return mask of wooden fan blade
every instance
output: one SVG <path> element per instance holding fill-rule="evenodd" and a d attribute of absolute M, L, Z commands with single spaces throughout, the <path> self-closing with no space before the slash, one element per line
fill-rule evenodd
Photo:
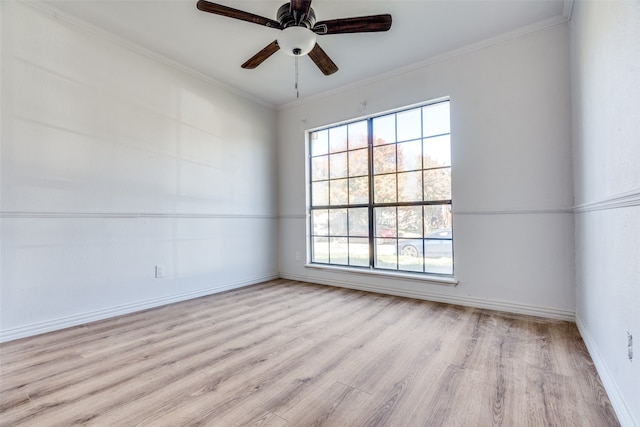
<path fill-rule="evenodd" d="M 282 27 L 280 23 L 274 20 L 247 12 L 222 5 L 206 1 L 207 0 L 200 0 L 196 3 L 199 10 L 244 21 L 266 26 L 271 28 L 282 29 Z"/>
<path fill-rule="evenodd" d="M 260 51 L 251 58 L 244 63 L 241 67 L 247 69 L 254 69 L 276 52 L 280 49 L 276 39 Z"/>
<path fill-rule="evenodd" d="M 325 75 L 330 75 L 338 71 L 337 65 L 333 62 L 322 48 L 316 43 L 313 49 L 307 54 L 323 73 Z"/>
<path fill-rule="evenodd" d="M 308 16 L 311 5 L 311 0 L 290 0 L 290 11 L 293 17 L 296 24 L 297 25 L 306 17 Z"/>
<path fill-rule="evenodd" d="M 392 19 L 391 14 L 382 14 L 376 15 L 350 18 L 346 18 L 322 21 L 316 23 L 313 29 L 314 32 L 321 35 L 328 34 L 358 33 L 365 32 L 377 32 L 390 30 Z"/>

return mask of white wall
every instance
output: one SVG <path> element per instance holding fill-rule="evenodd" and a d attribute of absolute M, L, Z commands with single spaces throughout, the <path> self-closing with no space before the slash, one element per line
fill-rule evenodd
<path fill-rule="evenodd" d="M 277 277 L 277 255 L 270 249 L 277 238 L 275 111 L 86 28 L 61 20 L 19 2 L 2 2 L 2 99 L 1 170 L 0 323 L 2 340 L 14 338 Z M 165 279 L 154 279 L 154 265 L 165 265 Z"/>
<path fill-rule="evenodd" d="M 532 34 L 515 38 L 417 67 L 386 78 L 284 108 L 278 115 L 281 225 L 280 232 L 280 274 L 285 277 L 373 290 L 569 319 L 573 319 L 575 304 L 573 241 L 569 56 L 569 25 L 563 24 Z M 295 252 L 305 253 L 305 130 L 444 96 L 451 96 L 455 276 L 459 283 L 456 287 L 448 287 L 426 281 L 402 280 L 305 268 L 304 262 L 295 262 Z"/>
<path fill-rule="evenodd" d="M 640 426 L 640 244 L 640 1 L 624 1 L 612 2 L 576 2 L 572 20 L 572 62 L 575 201 L 576 205 L 576 242 L 577 322 L 622 424 L 628 426 Z M 627 356 L 627 332 L 634 334 L 635 360 L 630 362 Z"/>

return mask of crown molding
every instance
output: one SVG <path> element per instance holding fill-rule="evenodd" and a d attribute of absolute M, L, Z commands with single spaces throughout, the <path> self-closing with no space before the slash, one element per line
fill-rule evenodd
<path fill-rule="evenodd" d="M 259 105 L 272 109 L 276 109 L 275 105 L 208 76 L 169 58 L 139 45 L 106 30 L 63 12 L 41 0 L 34 1 L 20 1 L 19 3 L 29 6 L 33 9 L 50 16 L 68 25 L 84 31 L 104 40 L 111 42 L 166 66 L 195 78 Z"/>
<path fill-rule="evenodd" d="M 311 102 L 391 78 L 468 53 L 532 34 L 569 21 L 573 10 L 574 0 L 565 0 L 562 14 L 503 34 L 431 57 L 405 67 L 399 68 L 389 72 L 302 99 L 280 105 L 276 105 L 217 80 L 180 63 L 80 19 L 60 11 L 42 0 L 20 2 L 67 24 L 119 45 L 164 65 L 199 79 L 207 83 L 252 102 L 277 111 L 282 111 Z"/>
<path fill-rule="evenodd" d="M 506 33 L 461 47 L 420 61 L 413 64 L 390 71 L 382 74 L 331 90 L 330 90 L 298 100 L 277 106 L 276 111 L 283 111 L 309 103 L 340 94 L 355 89 L 386 80 L 432 65 L 449 60 L 456 57 L 478 51 L 496 45 L 532 35 L 536 33 L 545 31 L 556 26 L 566 23 L 569 19 L 565 15 L 567 9 L 566 5 L 563 14 L 539 22 L 534 24 L 528 25 Z"/>
<path fill-rule="evenodd" d="M 564 6 L 562 15 L 569 21 L 572 19 L 573 10 L 574 6 L 575 0 L 565 0 L 564 2 Z"/>

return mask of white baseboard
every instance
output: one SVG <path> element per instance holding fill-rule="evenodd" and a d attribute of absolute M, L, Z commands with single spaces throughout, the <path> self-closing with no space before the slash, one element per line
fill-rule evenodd
<path fill-rule="evenodd" d="M 477 308 L 481 308 L 499 311 L 522 314 L 568 321 L 575 322 L 575 312 L 571 310 L 566 310 L 554 308 L 537 306 L 505 301 L 466 296 L 450 295 L 421 291 L 413 291 L 400 289 L 377 285 L 370 285 L 354 282 L 342 280 L 335 280 L 285 273 L 280 272 L 280 277 L 287 279 L 347 288 L 418 299 L 440 302 Z"/>
<path fill-rule="evenodd" d="M 579 316 L 576 313 L 576 324 L 596 368 L 614 410 L 622 427 L 637 427 L 640 425 L 635 421 L 631 411 L 620 391 L 601 354 L 596 343 L 591 336 L 589 332 L 582 322 Z"/>
<path fill-rule="evenodd" d="M 276 279 L 280 276 L 276 274 L 237 282 L 222 284 L 208 288 L 159 298 L 154 298 L 147 300 L 89 312 L 46 321 L 0 331 L 0 342 L 4 342 L 36 335 L 105 319 L 161 306 L 217 293 Z"/>

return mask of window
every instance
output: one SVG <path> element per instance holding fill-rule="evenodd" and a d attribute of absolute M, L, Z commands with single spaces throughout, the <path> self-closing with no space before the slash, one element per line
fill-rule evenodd
<path fill-rule="evenodd" d="M 451 173 L 449 101 L 441 101 L 392 113 L 312 131 L 309 135 L 310 246 L 312 263 L 447 275 L 453 275 L 453 250 L 451 204 Z"/>

